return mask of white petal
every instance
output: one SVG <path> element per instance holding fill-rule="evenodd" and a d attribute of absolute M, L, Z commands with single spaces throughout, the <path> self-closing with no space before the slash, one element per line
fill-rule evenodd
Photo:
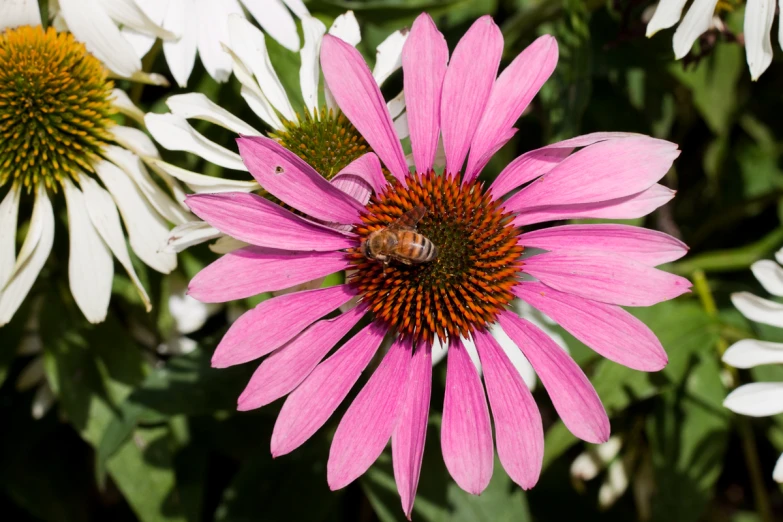
<path fill-rule="evenodd" d="M 570 468 L 570 475 L 577 480 L 588 481 L 596 477 L 603 468 L 603 464 L 597 458 L 594 452 L 588 450 L 581 453 L 572 461 Z"/>
<path fill-rule="evenodd" d="M 332 35 L 337 37 L 355 47 L 361 40 L 361 33 L 360 28 L 353 11 L 347 11 L 347 12 L 338 16 L 334 21 L 328 32 Z"/>
<path fill-rule="evenodd" d="M 777 303 L 754 295 L 748 292 L 741 292 L 730 295 L 733 305 L 749 320 L 778 327 L 783 327 L 783 304 Z"/>
<path fill-rule="evenodd" d="M 658 4 L 654 14 L 647 25 L 646 36 L 650 37 L 660 30 L 672 27 L 680 20 L 682 12 L 687 0 L 661 0 Z"/>
<path fill-rule="evenodd" d="M 140 124 L 144 124 L 144 112 L 135 105 L 124 91 L 120 89 L 114 89 L 112 92 L 112 105 L 122 114 L 126 115 Z"/>
<path fill-rule="evenodd" d="M 300 74 L 300 84 L 305 105 L 306 108 L 312 113 L 318 109 L 318 87 L 320 74 L 319 59 L 320 48 L 322 39 L 326 31 L 325 25 L 314 17 L 309 16 L 303 18 L 302 21 L 305 43 L 300 52 L 301 61 Z"/>
<path fill-rule="evenodd" d="M 401 67 L 402 51 L 404 44 L 407 39 L 409 31 L 406 30 L 402 31 L 396 31 L 388 37 L 377 47 L 376 54 L 376 61 L 373 70 L 373 75 L 378 85 L 382 85 L 389 76 Z"/>
<path fill-rule="evenodd" d="M 159 153 L 156 147 L 148 135 L 139 129 L 120 125 L 115 125 L 109 128 L 115 141 L 123 147 L 140 156 L 149 157 L 159 157 Z"/>
<path fill-rule="evenodd" d="M 243 171 L 247 171 L 239 155 L 209 140 L 192 128 L 184 118 L 171 114 L 158 114 L 148 113 L 145 117 L 145 122 L 149 131 L 160 145 L 169 150 L 175 150 L 191 152 L 208 161 L 226 168 Z"/>
<path fill-rule="evenodd" d="M 442 343 L 440 339 L 436 337 L 432 347 L 432 353 L 431 362 L 433 367 L 437 365 L 441 361 L 445 358 L 448 350 L 448 343 Z"/>
<path fill-rule="evenodd" d="M 28 232 L 11 276 L 0 292 L 0 327 L 8 323 L 27 295 L 50 254 L 54 237 L 54 217 L 52 206 L 43 183 L 37 186 L 34 207 Z"/>
<path fill-rule="evenodd" d="M 627 489 L 629 482 L 624 463 L 621 458 L 612 462 L 609 466 L 606 479 L 599 489 L 599 505 L 601 509 L 606 509 L 612 506 L 624 493 Z"/>
<path fill-rule="evenodd" d="M 216 311 L 217 307 L 213 304 L 205 304 L 191 297 L 185 293 L 186 287 L 180 291 L 172 292 L 168 300 L 169 310 L 175 322 L 177 331 L 183 334 L 188 334 L 199 330 L 206 322 L 209 317 Z"/>
<path fill-rule="evenodd" d="M 133 180 L 137 187 L 160 216 L 175 224 L 180 224 L 189 220 L 188 214 L 152 180 L 150 176 L 139 157 L 126 149 L 115 146 L 107 146 L 104 150 L 104 156 L 120 168 Z"/>
<path fill-rule="evenodd" d="M 178 253 L 192 246 L 214 239 L 221 237 L 222 233 L 205 222 L 201 221 L 189 221 L 172 229 L 167 239 L 167 243 L 164 251 Z"/>
<path fill-rule="evenodd" d="M 140 33 L 150 35 L 164 39 L 172 39 L 177 38 L 175 34 L 164 29 L 160 24 L 161 20 L 157 22 L 152 20 L 145 11 L 141 9 L 134 0 L 102 0 L 102 4 L 107 14 L 116 22 L 121 26 L 127 27 Z"/>
<path fill-rule="evenodd" d="M 110 194 L 93 179 L 86 175 L 80 177 L 80 183 L 85 199 L 87 210 L 93 225 L 112 252 L 126 271 L 145 305 L 147 311 L 151 311 L 151 304 L 148 296 L 132 265 L 116 206 Z"/>
<path fill-rule="evenodd" d="M 255 181 L 247 181 L 233 180 L 200 174 L 181 168 L 158 159 L 149 160 L 149 165 L 157 171 L 159 169 L 171 176 L 186 184 L 190 189 L 197 193 L 206 193 L 229 192 L 239 191 L 244 192 L 251 192 L 260 189 L 260 185 Z"/>
<path fill-rule="evenodd" d="M 120 30 L 123 37 L 132 47 L 137 57 L 142 58 L 149 52 L 154 44 L 157 40 L 156 37 L 146 34 L 137 31 L 123 26 Z"/>
<path fill-rule="evenodd" d="M 310 14 L 302 1 L 303 0 L 282 0 L 288 7 L 297 17 L 302 18 L 307 16 Z"/>
<path fill-rule="evenodd" d="M 141 260 L 154 269 L 162 273 L 170 273 L 176 266 L 176 255 L 162 251 L 168 236 L 168 226 L 161 216 L 153 209 L 134 183 L 126 173 L 112 163 L 102 160 L 95 163 L 94 167 L 101 180 L 111 194 L 119 210 L 128 232 L 131 247 Z"/>
<path fill-rule="evenodd" d="M 280 114 L 287 120 L 295 120 L 296 115 L 283 86 L 271 62 L 266 45 L 264 34 L 244 18 L 233 15 L 229 20 L 229 25 L 231 36 L 231 49 L 253 73 L 265 97 Z"/>
<path fill-rule="evenodd" d="M 19 184 L 14 183 L 0 204 L 0 288 L 1 290 L 10 277 L 15 264 L 16 252 L 17 219 L 21 192 L 21 188 Z"/>
<path fill-rule="evenodd" d="M 249 244 L 228 236 L 222 236 L 214 244 L 209 245 L 209 249 L 216 254 L 226 254 L 235 250 L 249 246 Z"/>
<path fill-rule="evenodd" d="M 62 15 L 69 29 L 73 33 L 77 40 L 82 41 L 90 52 L 107 65 L 109 69 L 121 76 L 130 77 L 136 72 L 141 70 L 141 62 L 131 46 L 122 36 L 120 31 L 106 12 L 99 0 L 59 0 Z"/>
<path fill-rule="evenodd" d="M 391 99 L 387 104 L 387 109 L 389 110 L 390 116 L 394 119 L 401 115 L 404 110 L 406 106 L 404 94 L 404 91 L 401 91 L 398 95 Z"/>
<path fill-rule="evenodd" d="M 180 87 L 185 87 L 195 63 L 197 48 L 198 19 L 193 11 L 192 3 L 185 0 L 169 0 L 167 12 L 164 18 L 164 28 L 176 34 L 180 35 L 179 39 L 171 41 L 164 41 L 163 48 L 165 58 L 175 80 Z"/>
<path fill-rule="evenodd" d="M 409 136 L 410 136 L 407 115 L 407 111 L 396 118 L 393 122 L 397 136 L 401 140 Z"/>
<path fill-rule="evenodd" d="M 267 34 L 293 53 L 299 50 L 300 43 L 296 24 L 291 14 L 284 4 L 281 0 L 242 0 L 243 4 Z"/>
<path fill-rule="evenodd" d="M 775 0 L 748 0 L 745 11 L 744 26 L 744 33 L 746 53 L 746 57 L 753 81 L 757 80 L 760 76 L 770 65 L 773 57 L 770 35 L 776 9 Z"/>
<path fill-rule="evenodd" d="M 745 339 L 735 343 L 727 349 L 722 358 L 723 362 L 731 366 L 744 369 L 766 364 L 779 363 L 783 363 L 783 343 L 776 343 L 756 340 L 754 339 Z"/>
<path fill-rule="evenodd" d="M 535 371 L 532 366 L 522 352 L 501 328 L 495 322 L 490 328 L 490 332 L 501 347 L 513 365 L 517 370 L 527 386 L 532 391 L 535 389 L 537 380 Z"/>
<path fill-rule="evenodd" d="M 736 413 L 756 417 L 761 417 L 775 415 L 779 413 L 783 413 L 783 383 L 779 382 L 762 382 L 760 383 L 752 383 L 743 385 L 731 392 L 726 398 L 723 403 L 725 407 Z"/>
<path fill-rule="evenodd" d="M 171 109 L 172 113 L 186 119 L 197 119 L 207 121 L 221 126 L 238 134 L 260 135 L 261 133 L 245 122 L 208 99 L 205 94 L 193 92 L 169 97 L 166 102 L 167 106 Z"/>
<path fill-rule="evenodd" d="M 783 483 L 783 454 L 781 454 L 777 461 L 773 470 L 773 479 L 777 482 Z"/>
<path fill-rule="evenodd" d="M 39 420 L 44 417 L 47 412 L 51 409 L 55 402 L 56 398 L 48 382 L 43 381 L 36 391 L 31 406 L 31 414 L 34 419 Z"/>
<path fill-rule="evenodd" d="M 674 53 L 676 58 L 680 59 L 689 53 L 696 39 L 710 28 L 717 0 L 694 0 L 694 1 L 675 32 L 673 42 Z"/>
<path fill-rule="evenodd" d="M 195 0 L 196 12 L 198 19 L 197 42 L 198 51 L 202 62 L 209 75 L 218 82 L 224 82 L 229 78 L 231 71 L 231 59 L 228 54 L 224 52 L 221 43 L 229 43 L 228 17 L 232 14 L 244 16 L 241 6 L 236 0 Z M 187 12 L 185 16 L 194 16 Z"/>
<path fill-rule="evenodd" d="M 166 343 L 160 344 L 157 348 L 158 353 L 162 355 L 185 355 L 194 351 L 199 345 L 193 340 L 187 337 L 182 336 L 180 337 L 175 337 L 171 339 Z"/>
<path fill-rule="evenodd" d="M 772 260 L 762 260 L 756 262 L 751 265 L 751 269 L 754 275 L 764 288 L 768 292 L 776 296 L 783 296 L 783 268 Z"/>
<path fill-rule="evenodd" d="M 25 25 L 30 25 L 32 26 L 41 25 L 41 18 L 38 4 L 38 0 L 3 0 L 0 4 L 0 32 L 8 28 L 12 28 Z"/>
<path fill-rule="evenodd" d="M 98 323 L 105 320 L 110 300 L 114 268 L 111 252 L 94 227 L 89 217 L 84 195 L 69 179 L 65 178 L 63 184 L 67 207 L 69 234 L 69 283 L 72 294 L 76 303 L 89 322 Z"/>
<path fill-rule="evenodd" d="M 462 342 L 476 369 L 481 376 L 482 374 L 482 368 L 477 350 L 474 343 L 472 339 L 468 339 L 462 338 Z"/>
<path fill-rule="evenodd" d="M 482 375 L 482 368 L 477 350 L 474 343 L 471 339 L 461 338 L 462 342 L 473 364 L 480 375 Z M 442 343 L 439 338 L 436 338 L 432 348 L 432 365 L 434 366 L 439 363 L 442 359 L 446 357 L 448 350 L 448 343 Z"/>
<path fill-rule="evenodd" d="M 252 73 L 238 56 L 228 46 L 224 46 L 224 50 L 231 56 L 233 72 L 242 86 L 241 90 L 241 94 L 256 115 L 260 117 L 264 122 L 275 129 L 284 129 L 283 124 L 269 101 L 266 99 Z"/>

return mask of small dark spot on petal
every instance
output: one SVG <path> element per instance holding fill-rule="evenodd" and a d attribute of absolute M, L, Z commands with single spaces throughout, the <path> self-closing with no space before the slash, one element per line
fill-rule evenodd
<path fill-rule="evenodd" d="M 276 165 L 275 172 L 277 174 L 282 174 L 286 171 L 285 170 L 283 167 L 278 165 L 277 167 Z"/>

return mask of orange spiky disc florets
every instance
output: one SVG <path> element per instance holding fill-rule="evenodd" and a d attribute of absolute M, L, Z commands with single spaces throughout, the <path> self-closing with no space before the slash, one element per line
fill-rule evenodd
<path fill-rule="evenodd" d="M 520 256 L 524 248 L 516 244 L 520 230 L 512 225 L 513 216 L 477 182 L 462 184 L 458 176 L 440 175 L 430 172 L 408 176 L 405 186 L 395 182 L 370 201 L 355 231 L 363 243 L 372 232 L 385 228 L 416 206 L 423 205 L 427 212 L 417 225 L 416 232 L 428 238 L 438 249 L 438 258 L 425 263 L 409 265 L 393 260 L 387 266 L 362 254 L 361 245 L 348 253 L 355 268 L 350 280 L 371 312 L 402 335 L 418 340 L 432 342 L 436 336 L 443 340 L 450 336 L 469 336 L 473 331 L 484 328 L 495 321 L 498 315 L 513 299 L 512 288 L 518 281 L 521 265 Z"/>

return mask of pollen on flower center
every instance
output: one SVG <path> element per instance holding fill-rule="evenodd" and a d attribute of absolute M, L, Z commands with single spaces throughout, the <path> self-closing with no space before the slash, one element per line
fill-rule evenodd
<path fill-rule="evenodd" d="M 271 136 L 279 141 L 283 146 L 297 154 L 326 179 L 330 179 L 346 166 L 364 154 L 372 150 L 361 135 L 342 113 L 336 116 L 331 109 L 322 108 L 315 117 L 307 112 L 296 121 L 283 120 L 285 129 L 274 133 Z"/>
<path fill-rule="evenodd" d="M 465 336 L 492 323 L 513 298 L 511 288 L 517 283 L 521 265 L 519 258 L 524 248 L 516 244 L 520 230 L 511 224 L 513 217 L 476 182 L 461 184 L 458 176 L 445 176 L 429 173 L 408 176 L 407 186 L 397 183 L 390 184 L 385 191 L 371 200 L 355 231 L 362 242 L 373 232 L 388 226 L 413 207 L 423 205 L 427 211 L 417 226 L 416 232 L 425 236 L 438 247 L 438 257 L 433 261 L 410 265 L 393 260 L 386 266 L 363 255 L 359 246 L 348 253 L 356 270 L 349 279 L 374 315 L 404 336 L 431 341 L 437 336 L 444 340 L 449 336 Z"/>
<path fill-rule="evenodd" d="M 51 28 L 45 31 L 39 26 L 25 26 L 0 33 L 0 186 L 11 180 L 20 182 L 29 189 L 42 179 L 49 188 L 57 189 L 55 181 L 61 182 L 66 175 L 76 179 L 79 171 L 92 171 L 90 159 L 98 155 L 108 138 L 107 128 L 113 123 L 110 117 L 113 112 L 111 101 L 112 86 L 100 61 L 88 53 L 84 46 L 67 33 L 59 33 Z"/>

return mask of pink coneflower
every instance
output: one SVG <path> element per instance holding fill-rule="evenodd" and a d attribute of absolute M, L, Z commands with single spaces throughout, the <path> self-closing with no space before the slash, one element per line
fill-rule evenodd
<path fill-rule="evenodd" d="M 555 67 L 558 47 L 551 36 L 540 37 L 496 77 L 503 46 L 501 33 L 490 17 L 480 18 L 462 38 L 449 60 L 447 44 L 427 14 L 415 21 L 403 52 L 404 85 L 415 169 L 411 174 L 382 96 L 364 60 L 354 48 L 333 36 L 324 37 L 320 58 L 328 87 L 342 110 L 374 150 L 343 169 L 345 193 L 325 180 L 295 154 L 267 137 L 239 138 L 239 149 L 247 168 L 265 189 L 308 219 L 250 193 L 191 195 L 188 206 L 218 230 L 252 245 L 226 255 L 199 273 L 190 284 L 190 294 L 201 301 L 220 302 L 278 290 L 350 268 L 346 284 L 274 297 L 247 312 L 232 325 L 214 353 L 213 366 L 222 368 L 266 356 L 239 399 L 239 410 L 258 408 L 289 393 L 275 426 L 270 447 L 274 457 L 289 453 L 310 438 L 337 409 L 388 336 L 392 346 L 346 412 L 335 433 L 326 470 L 331 489 L 342 488 L 364 473 L 391 440 L 395 476 L 405 513 L 410 517 L 421 468 L 431 391 L 431 348 L 435 338 L 449 345 L 441 441 L 445 465 L 459 486 L 474 495 L 484 491 L 493 469 L 493 437 L 484 384 L 466 352 L 465 343 L 475 343 L 480 358 L 501 463 L 513 480 L 525 489 L 535 485 L 543 462 L 542 420 L 534 400 L 494 335 L 501 332 L 515 342 L 536 370 L 566 426 L 578 437 L 595 444 L 609 439 L 609 420 L 596 392 L 575 362 L 543 332 L 511 311 L 512 299 L 526 300 L 606 358 L 638 370 L 657 371 L 668 361 L 654 333 L 620 306 L 647 306 L 687 293 L 690 282 L 653 267 L 683 256 L 687 246 L 662 233 L 624 225 L 567 225 L 523 233 L 521 227 L 547 221 L 577 218 L 637 218 L 671 200 L 672 192 L 657 184 L 679 153 L 675 144 L 635 134 L 594 133 L 532 151 L 514 160 L 487 189 L 475 179 L 488 160 L 517 131 L 512 126 Z M 437 246 L 437 259 L 419 264 L 381 263 L 363 255 L 366 238 L 420 205 L 427 209 L 415 230 Z M 445 174 L 432 171 L 440 135 L 446 153 Z M 355 300 L 358 305 L 329 319 L 320 318 Z M 324 361 L 331 350 L 359 324 L 361 328 Z M 526 257 L 522 251 L 529 246 L 546 252 Z M 396 180 L 387 183 L 378 157 Z"/>

